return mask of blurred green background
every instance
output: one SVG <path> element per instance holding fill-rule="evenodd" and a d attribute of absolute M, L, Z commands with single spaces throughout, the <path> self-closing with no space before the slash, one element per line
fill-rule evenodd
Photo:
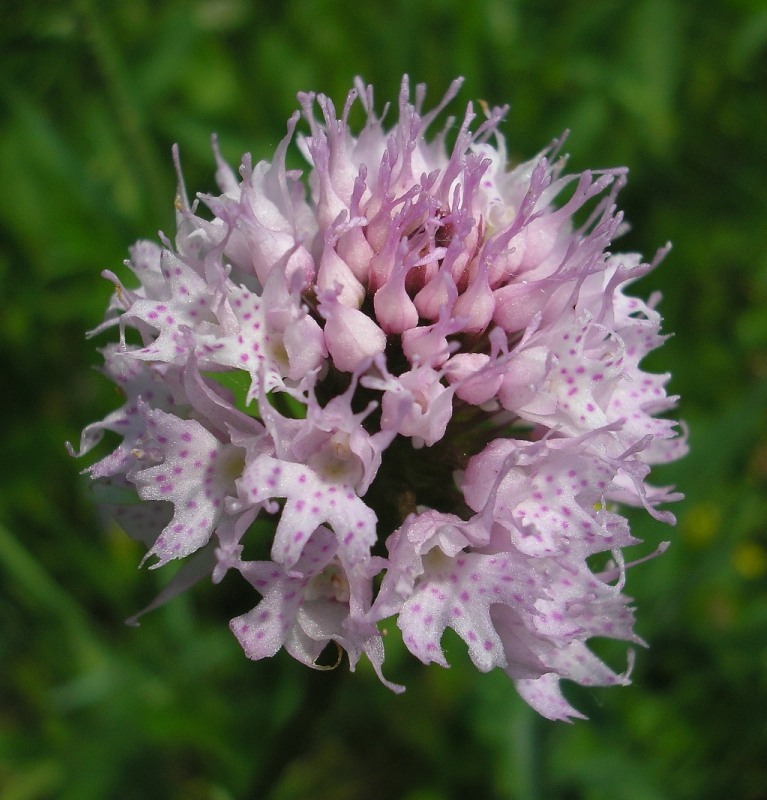
<path fill-rule="evenodd" d="M 767 175 L 767 9 L 761 0 L 573 0 L 389 0 L 385 2 L 212 0 L 11 2 L 0 9 L 0 348 L 2 392 L 0 519 L 0 800 L 133 798 L 447 800 L 470 797 L 522 800 L 764 800 L 767 795 Z M 638 513 L 634 525 L 650 549 L 667 537 L 674 543 L 665 556 L 630 571 L 628 589 L 639 605 L 638 631 L 652 646 L 639 652 L 632 687 L 567 692 L 591 720 L 567 725 L 541 721 L 521 703 L 504 675 L 475 673 L 457 640 L 448 643 L 453 669 L 423 668 L 404 655 L 392 634 L 387 675 L 409 685 L 404 697 L 391 696 L 364 664 L 354 673 L 309 671 L 282 654 L 265 664 L 246 661 L 225 622 L 254 603 L 256 595 L 202 585 L 129 629 L 121 622 L 150 599 L 169 574 L 136 570 L 141 549 L 100 515 L 63 443 L 119 403 L 112 388 L 91 368 L 100 361 L 83 332 L 99 322 L 111 290 L 99 271 L 118 269 L 134 239 L 172 230 L 175 183 L 169 148 L 178 141 L 190 191 L 214 189 L 210 134 L 217 131 L 224 154 L 235 164 L 243 151 L 269 159 L 301 90 L 319 89 L 341 103 L 356 73 L 375 84 L 379 104 L 395 98 L 402 72 L 427 83 L 434 102 L 458 73 L 467 76 L 461 98 L 513 103 L 505 131 L 513 158 L 529 157 L 568 127 L 572 169 L 628 165 L 632 176 L 621 202 L 633 227 L 618 248 L 651 254 L 670 238 L 675 247 L 660 268 L 636 287 L 642 296 L 661 288 L 666 330 L 676 332 L 648 366 L 675 374 L 671 384 L 690 427 L 691 456 L 657 475 L 687 493 L 672 531 Z"/>

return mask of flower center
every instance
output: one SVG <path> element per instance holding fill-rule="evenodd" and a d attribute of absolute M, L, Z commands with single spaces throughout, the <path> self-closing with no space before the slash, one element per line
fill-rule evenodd
<path fill-rule="evenodd" d="M 349 583 L 339 562 L 335 559 L 309 581 L 306 586 L 304 596 L 307 601 L 322 599 L 334 600 L 343 603 L 348 603 L 350 596 Z"/>
<path fill-rule="evenodd" d="M 362 476 L 363 471 L 359 459 L 349 446 L 349 434 L 339 430 L 324 444 L 320 450 L 308 459 L 308 463 L 322 478 L 330 483 L 348 483 L 354 486 Z"/>

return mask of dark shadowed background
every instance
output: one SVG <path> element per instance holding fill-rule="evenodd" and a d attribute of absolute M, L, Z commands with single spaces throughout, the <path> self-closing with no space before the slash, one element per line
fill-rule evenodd
<path fill-rule="evenodd" d="M 767 798 L 767 394 L 767 10 L 761 0 L 573 0 L 435 0 L 246 2 L 242 0 L 11 2 L 0 10 L 0 383 L 2 390 L 0 481 L 0 800 L 136 798 L 298 800 L 451 800 L 468 797 L 525 800 L 762 800 Z M 100 359 L 83 332 L 99 322 L 112 287 L 98 273 L 120 267 L 133 240 L 172 230 L 175 181 L 169 148 L 177 141 L 191 192 L 214 189 L 210 134 L 217 131 L 223 152 L 235 165 L 243 152 L 270 159 L 300 90 L 321 90 L 341 104 L 357 73 L 375 85 L 379 106 L 396 96 L 403 71 L 428 85 L 434 103 L 458 73 L 467 77 L 460 99 L 513 104 L 504 129 L 513 159 L 528 158 L 567 128 L 571 169 L 627 165 L 632 173 L 620 200 L 633 227 L 619 247 L 650 255 L 669 239 L 675 246 L 660 268 L 635 288 L 643 296 L 661 288 L 666 329 L 676 335 L 650 359 L 652 370 L 673 372 L 671 391 L 682 395 L 680 415 L 690 424 L 691 456 L 656 476 L 686 492 L 673 531 L 639 513 L 634 528 L 650 549 L 668 537 L 674 544 L 664 556 L 630 571 L 627 591 L 638 600 L 638 631 L 652 646 L 639 652 L 631 688 L 566 691 L 591 720 L 566 726 L 536 718 L 502 674 L 478 675 L 457 639 L 447 641 L 453 669 L 419 666 L 390 637 L 387 673 L 409 689 L 397 698 L 380 685 L 369 667 L 314 673 L 282 654 L 263 664 L 246 661 L 225 623 L 256 598 L 202 585 L 129 629 L 122 622 L 150 599 L 172 570 L 138 571 L 141 549 L 100 515 L 63 443 L 119 403 L 112 387 L 92 369 Z M 620 648 L 604 652 L 619 667 Z"/>

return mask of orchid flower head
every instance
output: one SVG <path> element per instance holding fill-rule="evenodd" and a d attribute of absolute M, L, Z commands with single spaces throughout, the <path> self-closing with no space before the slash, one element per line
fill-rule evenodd
<path fill-rule="evenodd" d="M 562 678 L 588 686 L 626 684 L 630 670 L 615 672 L 588 650 L 589 638 L 606 637 L 637 644 L 623 550 L 638 545 L 620 508 L 637 505 L 664 523 L 674 522 L 664 505 L 681 495 L 647 483 L 652 466 L 684 456 L 687 443 L 668 413 L 678 400 L 665 392 L 669 377 L 643 371 L 642 358 L 664 342 L 655 295 L 648 303 L 625 293 L 630 284 L 656 266 L 666 249 L 649 262 L 612 246 L 625 226 L 616 199 L 627 178 L 624 168 L 568 173 L 557 141 L 524 162 L 511 164 L 501 126 L 509 108 L 472 105 L 435 134 L 436 119 L 460 90 L 457 79 L 434 109 L 425 108 L 426 89 L 404 78 L 392 113 L 377 113 L 372 88 L 358 79 L 340 109 L 324 94 L 304 93 L 271 160 L 244 158 L 237 174 L 214 147 L 219 194 L 201 195 L 190 205 L 180 176 L 176 239 L 135 244 L 127 263 L 138 285 L 127 289 L 110 273 L 116 293 L 94 335 L 116 334 L 102 350 L 105 374 L 123 394 L 122 406 L 84 430 L 77 455 L 100 452 L 87 471 L 92 480 L 134 495 L 134 511 L 116 503 L 114 513 L 147 547 L 151 567 L 205 553 L 174 585 L 180 590 L 203 575 L 242 581 L 258 597 L 230 625 L 249 659 L 273 657 L 281 650 L 314 668 L 328 645 L 346 653 L 352 670 L 364 655 L 387 687 L 402 690 L 384 674 L 383 626 L 393 617 L 408 650 L 423 663 L 449 664 L 441 638 L 448 627 L 461 637 L 477 670 L 503 669 L 527 703 L 551 720 L 580 716 L 560 692 Z M 260 561 L 245 557 L 266 528 L 271 537 Z M 308 163 L 304 172 L 286 167 L 288 150 L 296 147 Z M 593 555 L 606 553 L 617 567 L 595 572 Z M 359 131 L 348 123 L 353 106 L 360 105 L 366 120 Z M 121 440 L 110 453 L 100 443 L 105 431 Z"/>

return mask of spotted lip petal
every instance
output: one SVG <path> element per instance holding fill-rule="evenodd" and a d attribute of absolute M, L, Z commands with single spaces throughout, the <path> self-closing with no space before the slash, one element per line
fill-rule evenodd
<path fill-rule="evenodd" d="M 244 503 L 263 503 L 275 498 L 285 498 L 285 504 L 281 512 L 272 548 L 272 559 L 290 569 L 297 563 L 306 543 L 317 528 L 324 523 L 329 524 L 337 535 L 339 548 L 350 563 L 355 563 L 369 556 L 371 548 L 376 540 L 376 515 L 358 496 L 349 482 L 328 480 L 306 465 L 283 461 L 265 455 L 258 458 L 246 468 L 237 485 Z"/>
<path fill-rule="evenodd" d="M 157 557 L 154 567 L 162 566 L 170 560 L 187 556 L 207 543 L 223 511 L 224 498 L 235 491 L 233 476 L 239 472 L 237 462 L 242 459 L 242 449 L 220 442 L 196 420 L 183 420 L 157 409 L 151 410 L 140 404 L 139 410 L 145 421 L 152 448 L 162 461 L 157 465 L 127 473 L 127 479 L 135 485 L 140 499 L 148 501 L 168 501 L 174 504 L 174 516 L 160 534 L 145 558 Z"/>

